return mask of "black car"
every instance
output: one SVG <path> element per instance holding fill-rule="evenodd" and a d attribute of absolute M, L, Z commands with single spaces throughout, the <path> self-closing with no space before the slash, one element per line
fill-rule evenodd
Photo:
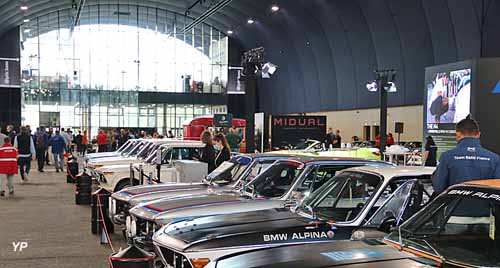
<path fill-rule="evenodd" d="M 373 268 L 418 268 L 431 267 L 425 261 L 421 261 L 413 255 L 408 253 L 395 250 L 390 246 L 384 244 L 376 240 L 356 241 L 345 240 L 334 243 L 315 243 L 276 247 L 272 248 L 254 250 L 242 253 L 229 255 L 221 258 L 209 264 L 204 268 L 277 268 L 288 267 L 299 268 L 340 267 Z"/>

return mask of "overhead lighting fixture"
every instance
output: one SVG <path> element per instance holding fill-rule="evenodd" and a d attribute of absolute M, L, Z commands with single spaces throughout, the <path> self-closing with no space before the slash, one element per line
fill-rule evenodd
<path fill-rule="evenodd" d="M 272 5 L 271 10 L 273 12 L 277 12 L 281 9 L 280 8 L 277 4 L 273 4 L 275 5 Z"/>
<path fill-rule="evenodd" d="M 24 19 L 23 22 L 26 23 L 30 22 L 30 19 Z"/>
<path fill-rule="evenodd" d="M 24 29 L 24 33 L 28 33 L 32 30 L 29 29 Z"/>
<path fill-rule="evenodd" d="M 255 22 L 256 21 L 251 18 L 250 17 L 247 21 L 248 24 L 254 24 Z"/>
<path fill-rule="evenodd" d="M 28 6 L 26 4 L 22 4 L 20 7 L 20 10 L 25 11 L 29 10 L 28 9 Z"/>
<path fill-rule="evenodd" d="M 228 35 L 232 35 L 234 32 L 232 30 L 228 30 L 227 33 Z"/>

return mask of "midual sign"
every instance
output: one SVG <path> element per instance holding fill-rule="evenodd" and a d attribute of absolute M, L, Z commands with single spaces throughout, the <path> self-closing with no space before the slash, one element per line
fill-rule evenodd
<path fill-rule="evenodd" d="M 286 145 L 295 145 L 302 140 L 312 139 L 322 141 L 326 134 L 326 116 L 273 116 L 271 121 L 272 127 L 271 133 L 272 135 L 272 148 L 282 147 Z"/>
<path fill-rule="evenodd" d="M 306 116 L 303 116 L 299 117 L 273 117 L 273 126 L 292 127 L 323 127 L 327 125 L 325 125 L 326 117 L 324 121 L 323 118 L 315 116 L 314 117 Z"/>

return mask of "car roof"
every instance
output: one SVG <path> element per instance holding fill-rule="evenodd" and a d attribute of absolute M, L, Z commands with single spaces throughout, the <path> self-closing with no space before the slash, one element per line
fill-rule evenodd
<path fill-rule="evenodd" d="M 353 171 L 374 173 L 382 175 L 386 181 L 394 177 L 405 176 L 412 176 L 431 175 L 435 172 L 435 167 L 410 166 L 394 166 L 384 165 L 372 166 L 368 165 L 364 166 L 355 167 L 343 170 L 344 171 Z"/>
<path fill-rule="evenodd" d="M 341 161 L 352 162 L 372 162 L 374 163 L 391 165 L 390 163 L 379 160 L 374 160 L 361 158 L 349 157 L 338 157 L 320 156 L 298 155 L 294 156 L 292 152 L 292 154 L 293 158 L 291 159 L 302 162 L 306 164 L 325 162 L 337 162 Z"/>
<path fill-rule="evenodd" d="M 488 180 L 477 180 L 465 182 L 464 184 L 467 185 L 483 186 L 488 187 L 500 188 L 500 179 L 490 179 Z"/>
<path fill-rule="evenodd" d="M 166 142 L 166 143 L 161 145 L 162 148 L 175 147 L 197 148 L 201 148 L 205 146 L 202 142 L 196 141 L 190 141 L 188 142 L 176 140 L 177 141 L 171 142 Z"/>

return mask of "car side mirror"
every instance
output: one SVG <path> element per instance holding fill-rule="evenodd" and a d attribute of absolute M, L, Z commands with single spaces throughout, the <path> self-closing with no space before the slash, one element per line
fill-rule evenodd
<path fill-rule="evenodd" d="M 383 232 L 387 233 L 391 232 L 391 230 L 397 226 L 397 222 L 395 217 L 389 217 L 385 219 L 384 219 L 382 223 L 380 225 L 378 229 Z"/>

